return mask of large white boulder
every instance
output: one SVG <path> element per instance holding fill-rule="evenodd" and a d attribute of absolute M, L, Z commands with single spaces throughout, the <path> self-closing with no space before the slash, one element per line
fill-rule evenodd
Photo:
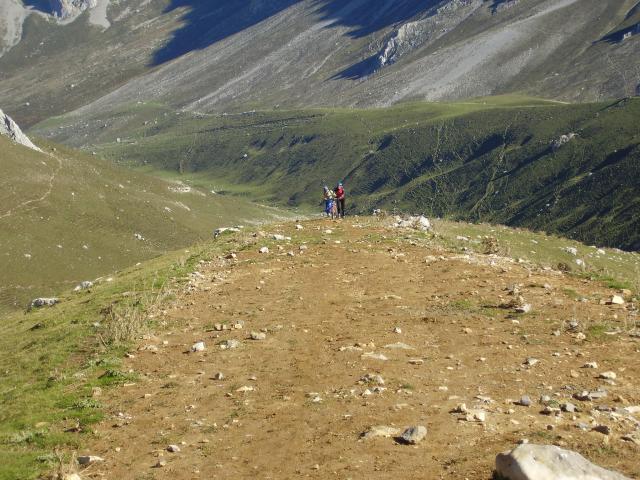
<path fill-rule="evenodd" d="M 21 130 L 19 126 L 14 122 L 12 118 L 7 115 L 0 109 L 0 134 L 9 137 L 13 141 L 27 147 L 37 151 L 41 151 Z"/>
<path fill-rule="evenodd" d="M 523 444 L 511 451 L 499 454 L 496 459 L 496 473 L 506 480 L 631 480 L 622 475 L 595 465 L 576 452 L 565 450 L 555 446 L 545 445 Z"/>

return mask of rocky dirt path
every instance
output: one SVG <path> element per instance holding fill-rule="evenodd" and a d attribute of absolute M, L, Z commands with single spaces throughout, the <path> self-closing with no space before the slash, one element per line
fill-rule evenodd
<path fill-rule="evenodd" d="M 141 380 L 102 395 L 111 415 L 97 428 L 95 441 L 82 452 L 105 458 L 82 472 L 89 478 L 158 479 L 313 478 L 448 478 L 491 479 L 496 454 L 513 447 L 521 439 L 575 449 L 598 463 L 639 479 L 638 454 L 640 416 L 630 407 L 640 404 L 640 342 L 628 333 L 583 338 L 582 331 L 593 324 L 622 324 L 628 318 L 630 305 L 603 305 L 597 300 L 616 293 L 598 285 L 494 256 L 455 253 L 443 249 L 417 233 L 386 230 L 374 222 L 366 227 L 351 219 L 341 222 L 315 221 L 296 231 L 293 224 L 272 227 L 234 258 L 219 258 L 201 266 L 189 291 L 165 316 L 166 326 L 144 340 L 126 364 Z M 404 445 L 393 437 L 412 424 L 427 427 L 427 437 L 417 445 Z M 533 309 L 523 315 L 499 305 L 522 303 L 521 295 Z M 603 388 L 604 398 L 579 400 L 574 397 Z M 361 436 L 376 426 L 390 427 L 374 431 L 391 436 Z M 292 237 L 291 241 L 267 241 L 273 233 Z M 580 302 L 566 293 L 570 290 L 589 300 Z M 204 351 L 191 351 L 196 342 L 204 342 Z M 603 372 L 613 372 L 609 379 L 598 378 Z M 271 253 L 257 253 L 266 244 Z M 598 368 L 583 368 L 592 361 Z"/>

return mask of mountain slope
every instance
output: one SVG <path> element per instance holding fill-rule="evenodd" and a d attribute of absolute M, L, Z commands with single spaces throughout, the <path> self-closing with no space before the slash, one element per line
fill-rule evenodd
<path fill-rule="evenodd" d="M 29 125 L 45 118 L 88 105 L 77 112 L 80 117 L 134 101 L 157 101 L 181 109 L 208 112 L 237 111 L 255 108 L 327 106 L 383 106 L 409 99 L 445 100 L 519 91 L 551 98 L 585 101 L 634 95 L 640 82 L 640 17 L 636 1 L 603 2 L 598 0 L 519 0 L 500 1 L 460 0 L 422 2 L 417 0 L 390 1 L 280 0 L 273 2 L 255 0 L 239 7 L 235 1 L 205 2 L 182 0 L 131 0 L 109 4 L 107 29 L 90 24 L 88 11 L 72 23 L 63 25 L 35 14 L 27 17 L 22 41 L 0 58 L 0 100 L 17 120 Z"/>
<path fill-rule="evenodd" d="M 0 136 L 0 168 L 3 173 L 0 184 L 0 311 L 6 307 L 23 308 L 31 298 L 54 295 L 62 290 L 174 249 L 189 245 L 210 236 L 213 229 L 228 223 L 235 224 L 271 218 L 279 214 L 276 210 L 258 206 L 241 199 L 228 199 L 169 180 L 165 181 L 115 167 L 107 163 L 59 146 L 44 145 L 47 154 L 28 149 Z"/>
<path fill-rule="evenodd" d="M 112 161 L 163 171 L 177 172 L 208 189 L 236 191 L 283 204 L 317 206 L 322 185 L 343 179 L 348 187 L 350 212 L 369 212 L 374 208 L 401 209 L 474 221 L 486 221 L 558 232 L 587 242 L 634 249 L 640 249 L 640 99 L 594 104 L 570 105 L 509 97 L 448 104 L 406 104 L 389 109 L 359 110 L 316 110 L 261 112 L 238 115 L 175 115 L 165 108 L 152 105 L 132 105 L 115 115 L 89 117 L 79 129 L 73 118 L 61 118 L 42 124 L 36 131 L 77 146 L 96 149 Z"/>

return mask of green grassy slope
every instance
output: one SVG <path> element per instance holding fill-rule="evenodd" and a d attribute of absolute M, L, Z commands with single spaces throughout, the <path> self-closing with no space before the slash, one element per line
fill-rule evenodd
<path fill-rule="evenodd" d="M 94 278 L 208 237 L 215 227 L 271 218 L 280 214 L 277 210 L 252 204 L 239 198 L 225 198 L 200 189 L 182 193 L 175 191 L 181 185 L 169 180 L 165 181 L 116 167 L 109 163 L 62 147 L 43 146 L 50 155 L 45 155 L 25 148 L 0 137 L 0 168 L 3 173 L 0 179 L 0 309 L 10 306 L 22 308 L 32 297 L 53 295 L 82 281 Z M 136 239 L 135 234 L 143 235 L 144 240 Z"/>
<path fill-rule="evenodd" d="M 404 104 L 389 109 L 281 111 L 212 116 L 179 114 L 155 105 L 133 105 L 111 116 L 106 129 L 101 118 L 88 119 L 83 130 L 68 129 L 66 118 L 53 119 L 37 127 L 36 132 L 53 133 L 57 140 L 89 148 L 85 143 L 89 137 L 101 153 L 112 160 L 166 172 L 179 172 L 205 187 L 236 192 L 289 205 L 317 204 L 322 184 L 345 180 L 352 210 L 368 212 L 374 207 L 395 208 L 460 219 L 522 226 L 554 232 L 593 243 L 633 249 L 640 249 L 640 120 L 640 98 L 598 104 L 568 105 L 516 97 L 496 97 L 460 103 L 440 104 Z M 553 146 L 562 136 L 576 134 L 567 144 Z"/>

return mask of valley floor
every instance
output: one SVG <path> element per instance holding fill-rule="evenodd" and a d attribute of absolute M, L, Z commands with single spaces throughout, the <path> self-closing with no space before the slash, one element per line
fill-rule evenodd
<path fill-rule="evenodd" d="M 606 305 L 603 301 L 618 293 L 599 284 L 503 257 L 447 250 L 427 234 L 391 230 L 375 220 L 350 218 L 342 222 L 321 221 L 305 222 L 300 230 L 292 223 L 269 227 L 266 236 L 239 234 L 239 244 L 228 243 L 236 258 L 222 256 L 202 264 L 184 294 L 162 314 L 163 326 L 143 339 L 123 366 L 140 377 L 130 384 L 103 392 L 100 399 L 109 413 L 81 453 L 103 457 L 80 473 L 88 478 L 165 479 L 232 478 L 448 478 L 491 479 L 496 455 L 527 438 L 531 443 L 557 444 L 580 452 L 594 462 L 639 479 L 640 417 L 611 410 L 640 404 L 640 340 L 633 330 L 636 319 L 632 305 Z M 372 426 L 399 428 L 423 424 L 428 430 L 427 439 L 415 446 L 404 445 L 389 437 L 361 438 Z M 514 286 L 533 309 L 521 315 L 503 305 L 518 297 L 508 293 Z M 576 400 L 574 394 L 605 388 L 608 396 L 592 402 Z M 449 413 L 461 404 L 486 413 L 485 421 L 476 421 L 465 413 Z M 577 406 L 577 413 L 557 413 L 555 407 L 568 402 Z M 546 394 L 552 414 L 543 416 L 539 399 Z M 530 407 L 514 405 L 525 394 L 533 400 Z M 615 381 L 597 378 L 608 370 L 617 374 Z M 192 344 L 203 340 L 205 351 L 191 352 Z M 241 342 L 237 348 L 222 349 L 230 339 Z M 598 426 L 611 427 L 608 435 L 591 429 Z M 266 339 L 251 340 L 252 333 L 265 333 Z M 276 232 L 292 240 L 273 241 Z M 582 368 L 587 362 L 597 362 L 597 369 Z M 170 444 L 178 445 L 180 452 L 167 452 Z M 573 319 L 580 323 L 573 331 L 568 327 Z M 369 373 L 373 383 L 360 380 Z M 271 253 L 257 253 L 265 245 Z"/>

